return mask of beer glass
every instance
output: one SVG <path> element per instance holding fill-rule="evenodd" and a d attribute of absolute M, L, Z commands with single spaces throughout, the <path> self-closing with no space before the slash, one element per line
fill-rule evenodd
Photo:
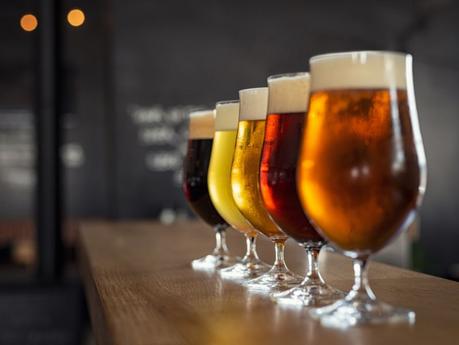
<path fill-rule="evenodd" d="M 253 227 L 273 241 L 275 245 L 276 258 L 273 266 L 267 273 L 246 283 L 249 289 L 270 292 L 281 291 L 289 288 L 299 283 L 302 279 L 287 268 L 284 259 L 284 249 L 287 236 L 273 223 L 264 207 L 261 197 L 259 186 L 259 167 L 265 130 L 265 122 L 267 111 L 268 88 L 259 88 L 242 90 L 239 92 L 240 98 L 240 114 L 234 155 L 231 172 L 231 179 L 232 193 L 236 204 L 240 211 Z"/>
<path fill-rule="evenodd" d="M 182 187 L 186 200 L 193 211 L 206 223 L 214 228 L 216 239 L 216 246 L 212 253 L 201 258 L 192 261 L 192 267 L 196 269 L 211 270 L 229 266 L 234 264 L 235 259 L 229 256 L 225 238 L 225 231 L 228 225 L 213 206 L 209 194 L 207 182 L 207 177 L 214 132 L 214 110 L 204 110 L 190 113 L 189 118 L 189 137 L 186 156 L 184 160 L 183 169 L 183 182 Z"/>
<path fill-rule="evenodd" d="M 220 275 L 225 278 L 240 280 L 254 278 L 266 272 L 270 267 L 260 260 L 256 251 L 256 242 L 257 232 L 250 224 L 241 213 L 237 207 L 232 195 L 231 184 L 231 165 L 235 147 L 239 113 L 239 100 L 219 102 L 216 104 L 215 125 L 215 130 L 208 174 L 208 187 L 210 196 L 213 204 L 219 213 L 232 227 L 245 235 L 247 247 L 246 253 L 243 259 L 239 262 L 232 266 L 219 271 Z"/>
<path fill-rule="evenodd" d="M 353 259 L 355 281 L 351 291 L 344 298 L 329 306 L 313 310 L 311 314 L 327 326 L 345 327 L 365 323 L 381 323 L 401 321 L 414 322 L 415 315 L 413 311 L 391 306 L 376 299 L 368 284 L 367 269 L 369 257 L 395 237 L 413 220 L 425 190 L 426 182 L 426 168 L 424 151 L 417 116 L 412 75 L 412 57 L 403 53 L 363 51 L 322 55 L 311 58 L 311 93 L 307 118 L 298 167 L 298 192 L 304 209 L 320 233 L 346 255 Z"/>
<path fill-rule="evenodd" d="M 304 213 L 297 194 L 296 173 L 298 155 L 309 95 L 310 83 L 309 73 L 303 72 L 268 77 L 269 96 L 268 101 L 268 112 L 260 169 L 260 189 L 264 205 L 272 219 L 281 230 L 292 238 L 305 248 L 307 259 L 307 270 L 305 278 L 300 285 L 286 291 L 278 293 L 272 295 L 278 303 L 311 306 L 315 307 L 330 304 L 342 296 L 342 293 L 325 283 L 319 272 L 318 265 L 319 252 L 326 242 L 315 230 Z"/>

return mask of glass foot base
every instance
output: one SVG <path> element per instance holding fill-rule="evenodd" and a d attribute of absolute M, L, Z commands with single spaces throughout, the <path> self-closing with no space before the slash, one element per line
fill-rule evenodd
<path fill-rule="evenodd" d="M 388 304 L 371 299 L 360 300 L 352 299 L 344 299 L 338 301 L 331 305 L 320 308 L 313 309 L 309 312 L 313 318 L 319 319 L 323 326 L 335 328 L 348 328 L 354 326 L 365 324 L 374 324 L 403 323 L 414 324 L 415 320 L 415 313 L 410 310 L 391 306 Z"/>
<path fill-rule="evenodd" d="M 210 254 L 198 259 L 193 260 L 191 264 L 192 268 L 196 270 L 203 270 L 210 271 L 217 270 L 232 266 L 241 259 L 225 255 L 220 255 Z"/>
<path fill-rule="evenodd" d="M 257 278 L 247 281 L 245 285 L 247 286 L 250 291 L 254 291 L 270 293 L 275 293 L 279 292 L 284 291 L 298 285 L 303 279 L 302 277 L 288 270 L 284 270 L 280 271 L 276 268 L 277 269 L 272 269 L 268 272 Z"/>
<path fill-rule="evenodd" d="M 301 285 L 280 293 L 275 293 L 270 296 L 275 300 L 275 302 L 281 305 L 308 307 L 320 307 L 329 305 L 344 297 L 344 293 L 322 282 L 314 283 L 316 282 L 303 282 Z"/>
<path fill-rule="evenodd" d="M 231 267 L 225 268 L 219 271 L 220 276 L 225 279 L 240 280 L 250 279 L 258 277 L 265 273 L 269 268 L 270 266 L 260 260 L 256 260 L 254 261 L 237 263 Z"/>

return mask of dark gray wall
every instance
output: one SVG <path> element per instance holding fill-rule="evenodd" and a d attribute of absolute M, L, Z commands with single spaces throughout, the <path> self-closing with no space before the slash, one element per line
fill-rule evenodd
<path fill-rule="evenodd" d="M 457 180 L 459 173 L 459 99 L 458 95 L 459 83 L 459 3 L 451 1 L 452 6 L 429 7 L 425 8 L 426 23 L 423 29 L 416 32 L 408 43 L 409 50 L 415 56 L 415 88 L 428 166 L 428 181 L 427 192 L 421 214 L 421 243 L 426 255 L 426 271 L 449 276 L 452 263 L 459 263 L 459 252 L 457 248 L 459 241 L 459 184 Z"/>
<path fill-rule="evenodd" d="M 108 35 L 107 10 L 107 4 L 103 1 L 81 0 L 66 0 L 63 7 L 65 12 L 74 7 L 80 7 L 85 11 L 86 19 L 83 26 L 74 28 L 64 22 L 62 26 L 64 33 L 63 42 L 64 76 L 66 88 L 65 93 L 66 112 L 65 119 L 64 147 L 62 153 L 65 166 L 66 209 L 69 216 L 74 217 L 102 217 L 110 215 L 110 172 L 111 168 L 110 161 L 111 153 L 110 132 L 111 128 L 109 124 L 113 121 L 113 114 L 110 114 L 111 104 L 107 89 L 110 71 L 107 62 L 109 52 L 107 42 Z"/>

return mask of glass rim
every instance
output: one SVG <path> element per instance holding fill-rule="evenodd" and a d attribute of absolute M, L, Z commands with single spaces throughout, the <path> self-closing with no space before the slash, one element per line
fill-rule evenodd
<path fill-rule="evenodd" d="M 239 92 L 251 92 L 262 91 L 268 89 L 268 87 L 266 86 L 262 87 L 250 88 L 240 89 Z"/>
<path fill-rule="evenodd" d="M 267 80 L 269 83 L 269 81 L 281 78 L 292 78 L 302 76 L 310 78 L 310 73 L 306 71 L 302 71 L 300 72 L 292 72 L 277 74 L 268 76 Z"/>
<path fill-rule="evenodd" d="M 223 100 L 225 101 L 220 101 L 216 102 L 216 106 L 221 105 L 229 104 L 233 104 L 240 103 L 240 101 L 238 100 Z"/>
<path fill-rule="evenodd" d="M 198 116 L 205 113 L 210 113 L 215 111 L 215 108 L 208 108 L 204 107 L 202 108 L 190 111 L 188 114 L 189 118 L 190 117 Z"/>
<path fill-rule="evenodd" d="M 408 53 L 398 51 L 372 50 L 364 50 L 360 51 L 337 52 L 320 54 L 312 56 L 309 60 L 310 64 L 320 61 L 329 60 L 336 58 L 350 57 L 350 56 L 363 54 L 375 56 L 377 55 L 382 56 L 384 55 L 396 57 L 411 57 L 412 55 Z"/>

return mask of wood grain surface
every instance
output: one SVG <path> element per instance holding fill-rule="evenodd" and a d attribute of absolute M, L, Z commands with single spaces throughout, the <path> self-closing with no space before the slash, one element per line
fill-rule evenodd
<path fill-rule="evenodd" d="M 201 222 L 183 222 L 167 226 L 151 222 L 100 222 L 83 224 L 80 233 L 80 261 L 93 327 L 98 344 L 136 345 L 141 344 L 200 344 L 204 345 L 299 344 L 385 344 L 459 344 L 459 283 L 373 262 L 370 266 L 370 282 L 378 298 L 394 305 L 410 308 L 416 312 L 416 324 L 410 325 L 363 326 L 345 330 L 328 329 L 309 317 L 306 309 L 294 309 L 277 306 L 267 296 L 249 293 L 242 285 L 221 279 L 216 274 L 194 271 L 190 265 L 191 260 L 207 253 L 213 248 L 213 231 Z M 352 272 L 350 260 L 336 254 L 322 253 L 321 258 L 321 269 L 326 280 L 340 289 L 348 290 L 352 283 Z M 305 256 L 302 249 L 293 242 L 288 246 L 286 255 L 288 264 L 292 270 L 303 274 Z M 228 230 L 229 247 L 234 254 L 242 255 L 244 250 L 243 237 L 234 230 Z M 259 255 L 268 262 L 272 262 L 273 256 L 272 244 L 266 240 L 259 239 Z"/>

